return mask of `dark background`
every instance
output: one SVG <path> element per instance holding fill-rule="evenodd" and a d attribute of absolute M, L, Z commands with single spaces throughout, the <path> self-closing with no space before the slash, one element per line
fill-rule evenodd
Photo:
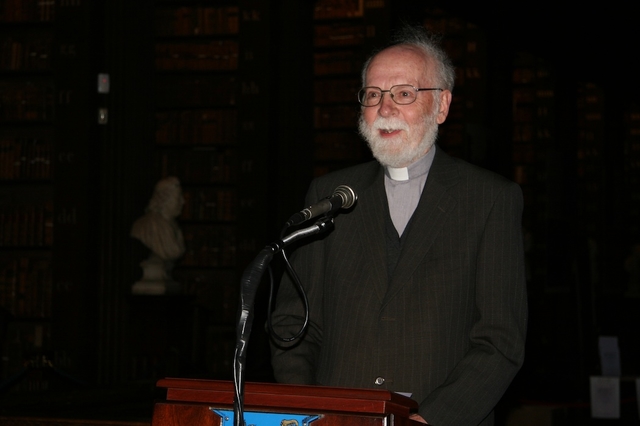
<path fill-rule="evenodd" d="M 0 35 L 53 33 L 53 60 L 49 71 L 1 70 L 2 82 L 42 79 L 54 80 L 56 92 L 71 91 L 71 103 L 56 103 L 55 120 L 39 123 L 3 119 L 2 137 L 51 129 L 55 134 L 55 173 L 50 182 L 0 181 L 2 207 L 41 197 L 54 205 L 55 242 L 51 248 L 0 246 L 1 260 L 41 253 L 51 258 L 53 292 L 51 317 L 37 319 L 6 315 L 2 354 L 14 357 L 3 365 L 0 415 L 31 415 L 117 419 L 148 418 L 156 379 L 167 376 L 229 379 L 239 275 L 265 243 L 275 240 L 284 221 L 303 206 L 304 194 L 312 176 L 370 158 L 362 142 L 355 141 L 352 156 L 335 159 L 318 158 L 317 135 L 354 132 L 352 128 L 324 129 L 313 120 L 316 108 L 328 106 L 314 100 L 313 85 L 330 78 L 313 74 L 313 53 L 331 50 L 314 47 L 314 27 L 327 23 L 312 19 L 314 2 L 245 0 L 220 2 L 116 0 L 58 4 L 55 24 L 1 21 Z M 488 7 L 478 2 L 426 2 L 394 0 L 379 8 L 366 8 L 364 23 L 376 27 L 376 35 L 355 49 L 354 58 L 363 58 L 402 22 L 421 23 L 435 12 L 475 27 L 482 36 L 485 75 L 474 92 L 463 85 L 456 88 L 453 99 L 462 113 L 444 123 L 441 144 L 446 150 L 458 127 L 464 129 L 461 145 L 451 145 L 452 153 L 513 179 L 518 145 L 511 139 L 516 126 L 513 77 L 515 58 L 524 51 L 553 71 L 553 139 L 534 142 L 533 184 L 523 184 L 527 206 L 524 219 L 535 244 L 528 257 L 533 271 L 529 281 L 530 323 L 526 363 L 499 408 L 501 423 L 512 409 L 532 406 L 552 415 L 549 424 L 590 424 L 588 376 L 601 374 L 596 340 L 602 335 L 619 336 L 622 363 L 623 421 L 635 425 L 638 418 L 632 379 L 640 374 L 637 325 L 640 299 L 625 296 L 629 276 L 623 265 L 634 244 L 640 243 L 638 208 L 638 154 L 628 117 L 640 107 L 637 19 L 632 7 L 610 1 L 593 8 L 584 4 L 571 8 L 555 1 Z M 210 184 L 181 178 L 186 192 L 232 189 L 239 200 L 233 221 L 181 219 L 181 226 L 207 236 L 215 226 L 234 230 L 238 243 L 232 264 L 219 267 L 178 264 L 174 276 L 184 284 L 184 295 L 153 297 L 131 296 L 131 284 L 140 278 L 139 264 L 148 251 L 128 235 L 132 222 L 142 214 L 155 182 L 163 176 L 161 161 L 199 147 L 156 144 L 157 112 L 190 108 L 161 104 L 160 95 L 183 81 L 205 80 L 222 75 L 261 89 L 257 95 L 237 87 L 235 105 L 220 104 L 214 92 L 212 104 L 198 107 L 238 110 L 238 143 L 215 148 L 235 152 L 234 181 Z M 259 19 L 241 17 L 239 35 L 214 36 L 207 39 L 238 39 L 241 62 L 237 70 L 165 72 L 154 67 L 155 46 L 160 42 L 196 42 L 199 38 L 155 37 L 155 10 L 178 4 L 189 7 L 239 5 L 242 11 L 258 11 Z M 584 175 L 578 153 L 585 149 L 580 105 L 587 84 L 593 84 L 604 119 L 594 145 L 600 150 Z M 261 328 L 267 312 L 267 282 L 260 287 L 254 336 L 249 349 L 249 380 L 271 381 L 266 335 Z M 15 358 L 15 329 L 28 329 L 44 323 L 45 345 L 35 352 L 52 361 L 53 368 L 30 365 L 26 373 L 19 367 L 35 353 L 28 343 Z M 94 93 L 97 72 L 109 72 L 113 88 L 108 95 Z M 109 125 L 96 125 L 97 107 L 109 108 Z M 466 34 L 444 34 L 444 40 L 465 40 Z M 73 153 L 79 161 L 64 163 L 65 153 Z M 470 99 L 479 104 L 472 110 L 465 107 Z M 282 265 L 273 265 L 278 276 Z"/>

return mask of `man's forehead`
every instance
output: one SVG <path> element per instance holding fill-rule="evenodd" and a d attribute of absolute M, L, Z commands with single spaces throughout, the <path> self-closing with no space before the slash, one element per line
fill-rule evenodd
<path fill-rule="evenodd" d="M 378 53 L 372 60 L 366 72 L 366 83 L 370 85 L 372 80 L 393 80 L 395 84 L 409 83 L 411 84 L 426 83 L 431 80 L 432 71 L 433 67 L 426 54 L 418 48 L 411 46 L 396 46 L 386 49 Z"/>

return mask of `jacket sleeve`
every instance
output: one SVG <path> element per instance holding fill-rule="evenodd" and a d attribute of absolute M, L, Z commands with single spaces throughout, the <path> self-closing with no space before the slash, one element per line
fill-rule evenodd
<path fill-rule="evenodd" d="M 492 411 L 523 363 L 527 320 L 527 307 L 521 222 L 522 208 L 522 192 L 516 184 L 510 183 L 492 200 L 476 256 L 475 308 L 475 321 L 470 334 L 470 349 L 452 371 L 445 382 L 420 402 L 420 414 L 430 423 L 438 426 L 451 425 L 479 425 L 492 416 Z"/>

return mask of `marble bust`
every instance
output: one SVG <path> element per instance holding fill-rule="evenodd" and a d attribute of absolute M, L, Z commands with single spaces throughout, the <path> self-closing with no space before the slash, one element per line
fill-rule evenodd
<path fill-rule="evenodd" d="M 162 179 L 157 183 L 144 215 L 135 221 L 131 230 L 131 236 L 142 242 L 150 251 L 149 257 L 140 264 L 143 270 L 143 279 L 135 283 L 132 290 L 133 294 L 158 294 L 175 293 L 180 291 L 180 285 L 171 278 L 171 274 L 175 261 L 185 253 L 184 237 L 176 219 L 181 214 L 184 203 L 180 181 L 175 177 L 167 177 Z"/>

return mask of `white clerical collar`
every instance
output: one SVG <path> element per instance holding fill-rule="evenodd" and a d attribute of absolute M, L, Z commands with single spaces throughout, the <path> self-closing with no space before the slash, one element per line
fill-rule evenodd
<path fill-rule="evenodd" d="M 394 181 L 406 181 L 423 175 L 428 173 L 434 158 L 436 149 L 436 145 L 433 145 L 426 155 L 425 155 L 407 167 L 400 168 L 396 168 L 388 166 L 385 167 L 388 177 Z"/>
<path fill-rule="evenodd" d="M 388 174 L 391 179 L 397 181 L 405 181 L 409 180 L 409 174 L 408 167 L 398 168 L 396 168 L 388 166 L 387 169 Z"/>

